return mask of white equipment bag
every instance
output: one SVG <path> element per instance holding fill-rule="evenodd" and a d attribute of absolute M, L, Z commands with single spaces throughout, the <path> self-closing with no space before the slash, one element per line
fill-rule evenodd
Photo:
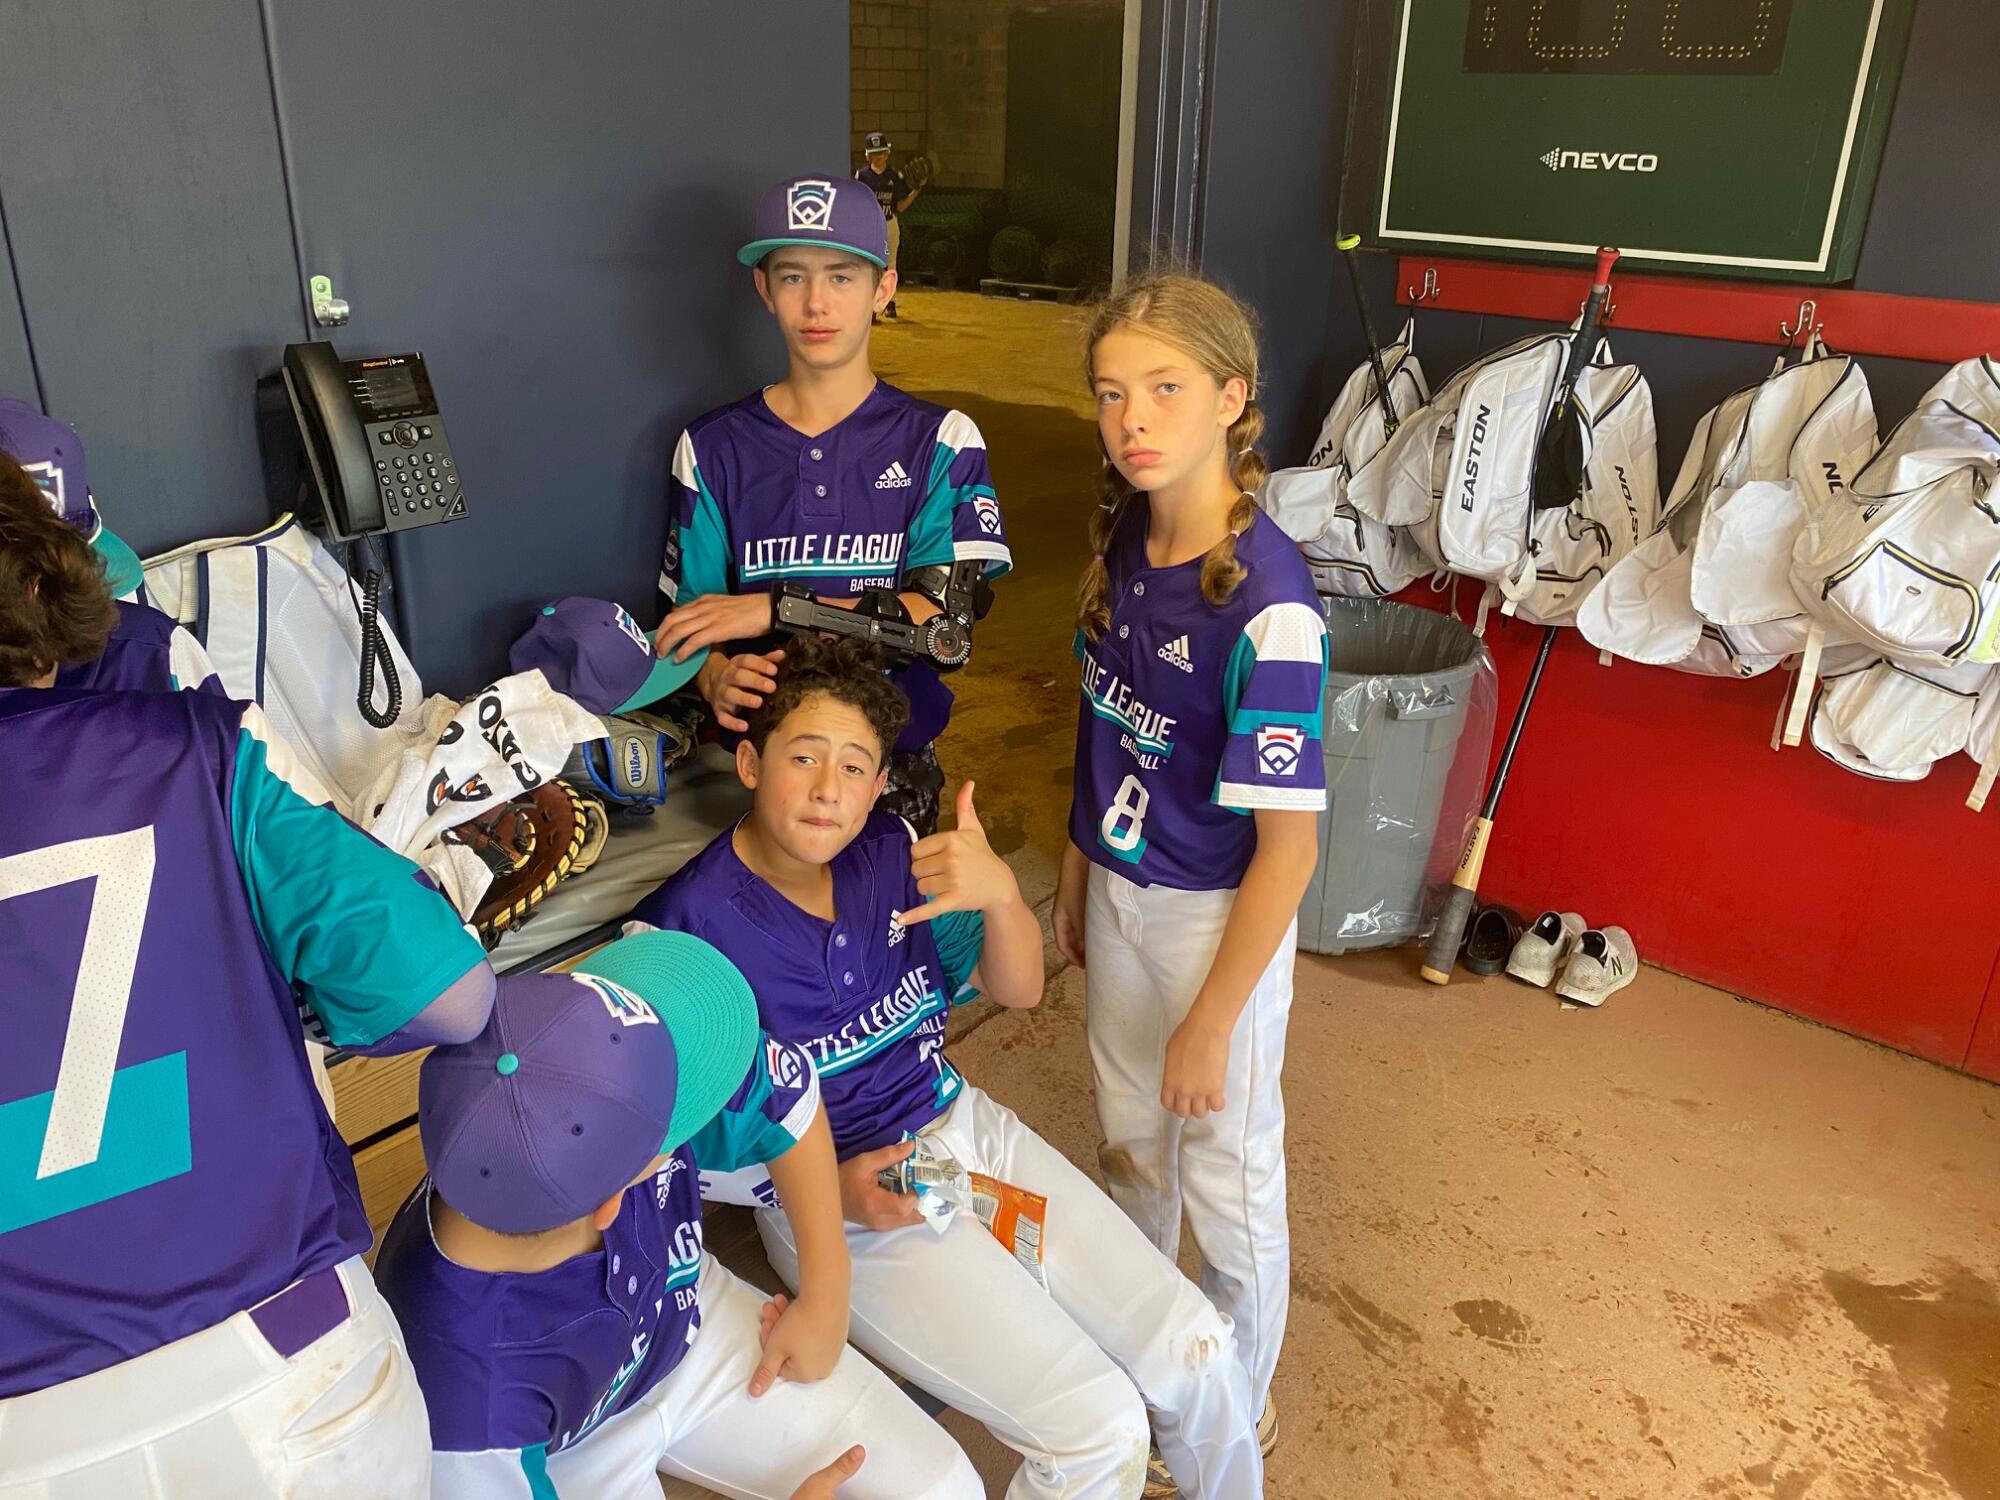
<path fill-rule="evenodd" d="M 1727 397 L 1698 422 L 1659 527 L 1615 567 L 1578 613 L 1578 628 L 1593 645 L 1629 659 L 1704 675 L 1753 677 L 1769 670 L 1805 645 L 1807 619 L 1790 583 L 1790 550 L 1807 511 L 1841 488 L 1875 448 L 1875 418 L 1865 376 L 1852 358 L 1831 356 L 1816 339 L 1803 360 Z"/>
<path fill-rule="evenodd" d="M 1910 781 L 1924 780 L 1935 762 L 1972 745 L 1982 693 L 1993 683 L 1994 669 L 1986 665 L 1914 666 L 1876 657 L 1824 674 L 1811 724 L 1811 742 L 1824 756 L 1847 769 L 1879 780 Z"/>
<path fill-rule="evenodd" d="M 1505 347 L 1457 372 L 1422 411 L 1405 423 L 1376 461 L 1352 476 L 1348 496 L 1359 512 L 1385 524 L 1405 526 L 1435 566 L 1497 584 L 1506 611 L 1540 623 L 1564 624 L 1607 569 L 1653 527 L 1658 509 L 1656 446 L 1650 392 L 1635 368 L 1612 365 L 1604 343 L 1577 383 L 1578 403 L 1586 424 L 1586 479 L 1578 499 L 1566 508 L 1536 511 L 1532 493 L 1537 453 L 1574 333 L 1538 335 Z"/>
<path fill-rule="evenodd" d="M 1791 575 L 1798 593 L 1829 636 L 1859 640 L 1900 661 L 1940 665 L 2000 661 L 2000 499 L 1990 493 L 2000 472 L 2000 376 L 1987 356 L 1955 365 L 1892 434 L 1881 450 L 1855 477 L 1849 494 L 1811 507 L 1793 553 Z"/>
<path fill-rule="evenodd" d="M 1585 458 L 1581 493 L 1569 506 L 1532 511 L 1530 550 L 1534 573 L 1500 583 L 1504 612 L 1542 625 L 1572 625 L 1583 602 L 1617 562 L 1631 553 L 1657 526 L 1660 514 L 1656 429 L 1650 388 L 1636 366 L 1611 364 L 1608 344 L 1601 341 L 1595 360 L 1579 375 L 1575 399 L 1583 422 Z"/>
<path fill-rule="evenodd" d="M 1378 458 L 1385 444 L 1382 404 L 1372 365 L 1366 362 L 1350 374 L 1324 420 L 1307 465 L 1273 472 L 1260 498 L 1265 510 L 1299 545 L 1321 596 L 1380 597 L 1395 593 L 1430 569 L 1404 528 L 1387 526 L 1361 514 L 1345 497 L 1352 474 Z M 1413 352 L 1413 325 L 1407 321 L 1396 341 L 1381 353 L 1392 403 L 1400 421 L 1422 407 L 1428 395 L 1421 367 Z"/>

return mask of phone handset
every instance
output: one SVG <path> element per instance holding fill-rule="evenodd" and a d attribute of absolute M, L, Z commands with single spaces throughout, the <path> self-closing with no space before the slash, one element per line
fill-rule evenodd
<path fill-rule="evenodd" d="M 416 352 L 345 361 L 324 341 L 286 345 L 280 370 L 305 457 L 297 511 L 303 521 L 324 531 L 330 541 L 344 543 L 460 518 L 468 512 L 455 459 L 445 434 L 424 360 Z M 356 588 L 351 545 L 343 549 L 361 632 L 361 663 L 356 706 L 375 727 L 390 727 L 401 713 L 401 687 L 379 618 L 379 594 L 385 577 L 382 566 L 368 566 Z M 375 705 L 375 680 L 381 675 L 387 705 Z"/>

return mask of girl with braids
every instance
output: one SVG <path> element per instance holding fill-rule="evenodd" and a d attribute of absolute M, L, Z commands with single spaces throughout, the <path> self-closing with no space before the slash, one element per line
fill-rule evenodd
<path fill-rule="evenodd" d="M 1266 1452 L 1276 1437 L 1269 1390 L 1286 1320 L 1290 1279 L 1280 1078 L 1296 948 L 1296 910 L 1316 861 L 1318 812 L 1327 804 L 1319 720 L 1326 672 L 1326 633 L 1312 581 L 1296 549 L 1252 499 L 1268 471 L 1258 451 L 1257 348 L 1250 313 L 1224 290 L 1186 275 L 1156 274 L 1130 282 L 1095 309 L 1087 330 L 1086 373 L 1096 394 L 1104 464 L 1074 648 L 1083 668 L 1073 806 L 1053 922 L 1059 951 L 1086 972 L 1088 1025 L 1107 1185 L 1113 1198 L 1171 1259 L 1185 1208 L 1201 1255 L 1203 1291 L 1233 1319 Z"/>

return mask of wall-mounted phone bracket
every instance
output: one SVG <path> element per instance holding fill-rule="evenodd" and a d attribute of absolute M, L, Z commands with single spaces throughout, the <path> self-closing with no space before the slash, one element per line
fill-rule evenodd
<path fill-rule="evenodd" d="M 346 324 L 351 316 L 349 302 L 334 297 L 330 276 L 316 275 L 309 280 L 310 307 L 314 322 L 321 327 L 334 327 Z"/>

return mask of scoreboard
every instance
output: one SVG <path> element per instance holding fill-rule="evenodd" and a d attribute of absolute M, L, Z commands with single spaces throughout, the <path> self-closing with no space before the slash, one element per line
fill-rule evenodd
<path fill-rule="evenodd" d="M 1886 135 L 1915 0 L 1398 0 L 1385 107 L 1387 117 L 1372 240 L 1383 248 L 1536 259 L 1588 255 L 1600 244 L 1617 244 L 1627 263 L 1662 269 L 1826 283 L 1851 278 Z"/>

